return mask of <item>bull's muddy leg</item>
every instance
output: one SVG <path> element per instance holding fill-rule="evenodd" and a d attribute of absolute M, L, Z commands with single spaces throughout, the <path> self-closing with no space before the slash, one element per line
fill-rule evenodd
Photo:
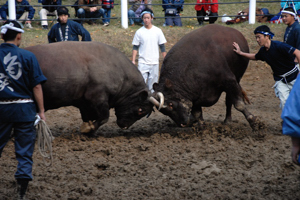
<path fill-rule="evenodd" d="M 239 99 L 234 105 L 234 107 L 238 110 L 243 113 L 253 130 L 258 130 L 259 128 L 259 123 L 257 117 L 255 116 L 247 110 L 245 104 L 242 99 Z"/>
<path fill-rule="evenodd" d="M 81 133 L 89 135 L 93 135 L 97 130 L 100 126 L 107 122 L 109 117 L 109 107 L 110 106 L 101 104 L 102 105 L 98 105 L 98 107 L 93 109 L 90 107 L 80 108 L 81 116 L 82 114 L 83 123 L 80 128 Z"/>
<path fill-rule="evenodd" d="M 230 104 L 233 104 L 235 108 L 239 111 L 243 113 L 246 119 L 249 123 L 252 129 L 254 130 L 258 130 L 259 126 L 259 123 L 257 117 L 255 116 L 246 109 L 246 106 L 243 100 L 242 88 L 241 87 L 236 81 L 235 79 L 230 80 L 232 81 L 227 81 L 226 88 L 226 107 L 227 105 L 226 111 L 228 112 L 230 107 L 230 113 L 228 113 L 226 113 L 226 117 L 225 122 L 229 115 L 229 114 L 231 118 L 231 107 Z"/>
<path fill-rule="evenodd" d="M 225 102 L 226 106 L 226 114 L 225 118 L 224 123 L 227 123 L 232 121 L 231 111 L 233 102 L 232 101 L 228 94 L 226 92 L 226 104 Z"/>

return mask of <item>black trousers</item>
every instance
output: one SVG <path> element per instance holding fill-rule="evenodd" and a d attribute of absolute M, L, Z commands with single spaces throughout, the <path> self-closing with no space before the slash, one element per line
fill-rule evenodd
<path fill-rule="evenodd" d="M 206 13 L 203 7 L 200 11 L 197 11 L 197 19 L 200 25 L 201 24 L 202 24 L 204 20 L 205 15 L 206 17 Z M 209 16 L 209 24 L 213 24 L 218 18 L 218 13 L 211 13 L 207 16 Z"/>

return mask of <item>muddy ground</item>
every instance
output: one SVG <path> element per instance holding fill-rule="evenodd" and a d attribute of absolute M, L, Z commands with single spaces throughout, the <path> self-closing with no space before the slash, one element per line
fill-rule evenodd
<path fill-rule="evenodd" d="M 117 127 L 115 116 L 112 109 L 109 121 L 98 130 L 96 137 L 90 138 L 80 134 L 79 129 L 81 122 L 78 110 L 72 106 L 46 112 L 47 122 L 55 137 L 53 144 L 53 163 L 51 167 L 46 167 L 37 149 L 34 155 L 34 163 L 33 167 L 34 181 L 30 182 L 27 198 L 40 200 L 60 199 L 79 200 L 92 199 L 153 199 L 157 200 L 192 199 L 300 199 L 300 168 L 292 164 L 290 157 L 290 138 L 281 134 L 281 125 L 279 101 L 275 96 L 272 87 L 274 83 L 270 68 L 262 62 L 251 62 L 241 82 L 252 104 L 247 106 L 252 113 L 260 117 L 264 124 L 263 128 L 257 132 L 253 132 L 242 114 L 233 109 L 233 122 L 227 125 L 221 124 L 225 116 L 224 94 L 215 106 L 208 108 L 204 108 L 205 125 L 201 127 L 181 128 L 176 127 L 172 120 L 156 111 L 148 119 L 144 118 L 136 123 L 128 130 L 122 130 Z M 15 188 L 14 175 L 17 163 L 15 159 L 13 142 L 9 142 L 4 151 L 0 163 L 0 200 L 11 199 Z"/>

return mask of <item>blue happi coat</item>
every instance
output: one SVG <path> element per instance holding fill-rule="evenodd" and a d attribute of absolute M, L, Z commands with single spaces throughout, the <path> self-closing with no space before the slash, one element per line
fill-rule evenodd
<path fill-rule="evenodd" d="M 281 116 L 281 117 L 283 121 L 282 127 L 282 131 L 284 135 L 288 135 L 294 137 L 300 137 L 300 78 L 297 78 L 295 83 L 290 93 L 283 110 Z"/>

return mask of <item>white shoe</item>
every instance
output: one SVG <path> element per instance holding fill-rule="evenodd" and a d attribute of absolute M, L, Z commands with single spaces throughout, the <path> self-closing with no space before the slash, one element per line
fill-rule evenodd
<path fill-rule="evenodd" d="M 107 21 L 106 24 L 105 22 L 103 26 L 109 26 L 109 23 Z"/>
<path fill-rule="evenodd" d="M 32 27 L 31 23 L 26 23 L 25 25 L 25 29 L 26 28 L 32 29 Z"/>

